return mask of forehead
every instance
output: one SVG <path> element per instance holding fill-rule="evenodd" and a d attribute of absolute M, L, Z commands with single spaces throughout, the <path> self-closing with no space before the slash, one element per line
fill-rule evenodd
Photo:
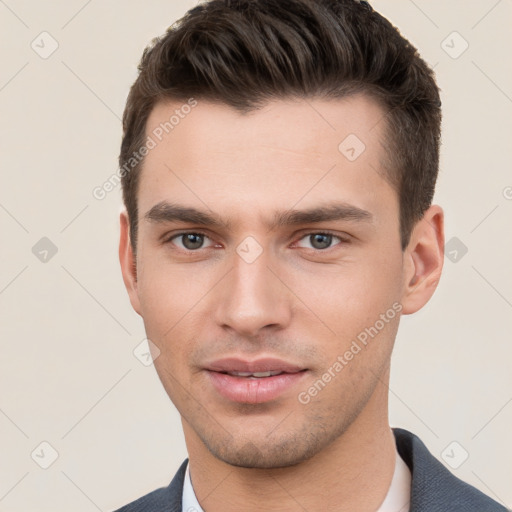
<path fill-rule="evenodd" d="M 146 124 L 146 137 L 153 140 L 153 146 L 144 159 L 139 188 L 139 211 L 142 215 L 158 202 L 171 200 L 192 205 L 238 212 L 292 207 L 299 202 L 305 207 L 316 205 L 320 201 L 340 200 L 368 210 L 371 203 L 394 202 L 389 183 L 385 180 L 382 163 L 386 155 L 383 139 L 385 113 L 375 100 L 363 95 L 355 95 L 339 100 L 276 100 L 248 113 L 241 113 L 226 105 L 197 100 L 185 102 L 169 101 L 157 103 Z"/>
<path fill-rule="evenodd" d="M 146 135 L 155 139 L 161 149 L 174 141 L 178 144 L 178 139 L 201 142 L 208 142 L 215 145 L 219 151 L 223 149 L 232 149 L 242 143 L 249 145 L 278 143 L 284 147 L 305 153 L 315 146 L 320 149 L 332 148 L 332 143 L 337 141 L 341 142 L 346 135 L 353 134 L 370 144 L 382 135 L 385 113 L 377 101 L 365 94 L 355 94 L 341 99 L 297 99 L 273 100 L 256 109 L 246 112 L 241 112 L 225 104 L 193 99 L 185 101 L 162 101 L 157 103 L 151 113 L 146 124 Z"/>

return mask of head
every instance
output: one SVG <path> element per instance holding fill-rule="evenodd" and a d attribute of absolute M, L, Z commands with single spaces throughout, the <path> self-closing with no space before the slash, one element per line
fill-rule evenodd
<path fill-rule="evenodd" d="M 122 214 L 120 254 L 123 274 L 133 307 L 143 318 L 147 334 L 155 348 L 155 367 L 168 394 L 182 415 L 186 437 L 228 463 L 249 467 L 284 467 L 314 456 L 349 429 L 355 421 L 386 419 L 385 392 L 391 352 L 401 314 L 413 313 L 427 303 L 438 282 L 442 266 L 443 224 L 441 208 L 431 205 L 438 171 L 441 115 L 439 93 L 431 70 L 398 31 L 366 3 L 350 0 L 211 0 L 193 9 L 145 51 L 125 108 L 120 163 L 126 212 Z M 283 371 L 284 377 L 249 377 L 225 375 L 230 371 Z"/>

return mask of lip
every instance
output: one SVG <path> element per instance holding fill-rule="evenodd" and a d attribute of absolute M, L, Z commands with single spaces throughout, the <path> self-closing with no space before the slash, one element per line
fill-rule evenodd
<path fill-rule="evenodd" d="M 249 361 L 237 358 L 224 358 L 212 362 L 205 367 L 206 372 L 215 390 L 226 399 L 233 402 L 249 404 L 258 404 L 275 400 L 295 386 L 305 377 L 307 370 L 297 365 L 275 358 L 266 358 Z M 257 378 L 233 376 L 224 372 L 265 372 L 267 371 L 282 371 L 282 374 L 266 377 Z"/>
<path fill-rule="evenodd" d="M 227 372 L 231 371 L 242 372 L 254 372 L 277 371 L 282 371 L 288 373 L 295 373 L 304 369 L 304 368 L 277 358 L 262 358 L 251 361 L 233 357 L 216 360 L 206 365 L 205 366 L 207 370 L 219 372 Z"/>

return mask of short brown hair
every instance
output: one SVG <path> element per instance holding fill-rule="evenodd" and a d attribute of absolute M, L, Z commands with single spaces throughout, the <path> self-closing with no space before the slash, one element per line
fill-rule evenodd
<path fill-rule="evenodd" d="M 157 102 L 168 99 L 188 101 L 191 97 L 226 104 L 242 112 L 253 111 L 272 99 L 297 98 L 340 98 L 358 92 L 365 93 L 378 100 L 386 113 L 386 177 L 397 191 L 400 205 L 400 231 L 402 251 L 408 245 L 412 229 L 432 202 L 438 171 L 441 122 L 441 102 L 433 71 L 420 57 L 417 51 L 390 22 L 379 14 L 366 2 L 354 0 L 211 0 L 196 6 L 145 49 L 138 68 L 139 74 L 129 93 L 123 117 L 123 136 L 119 161 L 122 171 L 123 197 L 130 221 L 131 240 L 135 251 L 137 228 L 137 188 L 143 160 L 134 161 L 133 168 L 127 171 L 126 163 L 145 142 L 147 120 Z"/>

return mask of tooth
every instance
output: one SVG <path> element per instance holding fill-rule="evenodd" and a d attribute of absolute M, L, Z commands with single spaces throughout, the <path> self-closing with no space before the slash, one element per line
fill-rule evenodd
<path fill-rule="evenodd" d="M 274 370 L 276 371 L 253 372 L 246 372 L 234 371 L 226 372 L 230 375 L 233 376 L 242 377 L 246 377 L 263 378 L 278 375 L 282 373 L 284 373 L 283 372 L 279 370 Z"/>

